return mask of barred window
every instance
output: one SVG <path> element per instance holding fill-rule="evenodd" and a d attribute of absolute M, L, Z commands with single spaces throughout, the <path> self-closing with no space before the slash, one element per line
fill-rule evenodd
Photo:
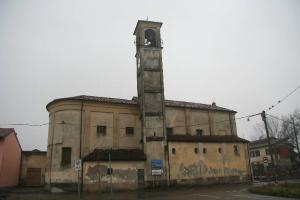
<path fill-rule="evenodd" d="M 66 166 L 71 164 L 71 148 L 69 147 L 63 147 L 62 150 L 62 155 L 61 164 L 62 166 Z"/>
<path fill-rule="evenodd" d="M 126 127 L 126 135 L 133 135 L 134 133 L 134 128 L 132 127 Z"/>
<path fill-rule="evenodd" d="M 201 129 L 196 129 L 196 135 L 198 136 L 202 136 L 203 134 L 203 130 Z"/>

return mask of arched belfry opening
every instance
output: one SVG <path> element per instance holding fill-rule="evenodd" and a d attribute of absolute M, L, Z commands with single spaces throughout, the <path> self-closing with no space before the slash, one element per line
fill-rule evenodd
<path fill-rule="evenodd" d="M 156 36 L 154 30 L 150 29 L 146 29 L 148 30 L 145 30 L 145 46 L 148 47 L 154 47 L 158 46 L 156 44 Z"/>

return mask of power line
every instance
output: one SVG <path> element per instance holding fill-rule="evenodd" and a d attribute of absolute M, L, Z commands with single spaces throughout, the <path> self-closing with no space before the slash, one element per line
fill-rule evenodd
<path fill-rule="evenodd" d="M 277 105 L 281 103 L 289 97 L 294 93 L 300 88 L 300 83 L 299 85 L 284 97 L 282 99 L 278 100 L 276 104 L 274 105 L 272 105 L 268 108 L 266 109 L 269 111 L 276 107 Z"/>
<path fill-rule="evenodd" d="M 293 122 L 279 118 L 279 117 L 269 114 L 266 114 L 269 116 L 273 118 L 281 121 L 286 122 L 290 124 L 293 124 Z"/>

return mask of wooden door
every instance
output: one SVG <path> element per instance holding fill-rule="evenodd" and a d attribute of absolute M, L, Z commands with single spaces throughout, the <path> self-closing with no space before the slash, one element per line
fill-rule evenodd
<path fill-rule="evenodd" d="M 27 178 L 26 182 L 27 184 L 25 185 L 30 186 L 40 186 L 41 184 L 41 168 L 28 168 L 27 171 Z"/>

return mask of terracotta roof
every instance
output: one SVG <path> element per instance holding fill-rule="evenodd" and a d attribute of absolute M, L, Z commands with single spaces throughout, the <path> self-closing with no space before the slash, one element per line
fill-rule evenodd
<path fill-rule="evenodd" d="M 215 135 L 211 136 L 205 136 L 187 135 L 168 135 L 167 140 L 173 142 L 202 142 L 213 143 L 217 142 L 224 143 L 236 143 L 234 142 L 243 143 L 248 143 L 249 141 L 242 138 L 240 138 L 236 136 L 227 135 L 223 136 L 219 136 Z"/>
<path fill-rule="evenodd" d="M 142 161 L 146 160 L 146 156 L 142 150 L 138 149 L 95 149 L 94 151 L 87 155 L 83 158 L 83 161 L 109 161 L 109 152 L 111 156 L 111 161 Z"/>
<path fill-rule="evenodd" d="M 15 133 L 15 132 L 14 128 L 0 128 L 0 139 L 5 138 L 7 136 L 11 133 Z"/>
<path fill-rule="evenodd" d="M 79 96 L 78 96 L 63 98 L 56 99 L 47 104 L 46 108 L 48 109 L 49 106 L 54 103 L 57 102 L 68 100 L 86 101 L 90 101 L 106 103 L 126 104 L 129 105 L 138 105 L 137 97 L 133 97 L 132 100 L 115 98 L 103 97 L 91 96 L 81 95 Z M 181 101 L 169 100 L 165 100 L 165 105 L 169 107 L 179 107 L 190 108 L 207 110 L 211 110 L 228 112 L 232 112 L 236 113 L 236 111 L 221 107 L 214 105 L 205 104 Z"/>
<path fill-rule="evenodd" d="M 249 143 L 249 147 L 250 149 L 254 149 L 259 148 L 266 147 L 268 146 L 268 142 L 267 138 L 263 138 L 265 139 L 256 140 Z M 270 144 L 273 145 L 279 146 L 282 145 L 292 146 L 291 142 L 288 141 L 288 138 L 283 138 L 281 139 L 273 137 L 270 137 Z"/>
<path fill-rule="evenodd" d="M 47 151 L 41 151 L 37 149 L 35 149 L 31 151 L 22 151 L 23 154 L 29 155 L 34 154 L 39 155 L 43 154 L 41 155 L 45 154 L 46 156 Z"/>

